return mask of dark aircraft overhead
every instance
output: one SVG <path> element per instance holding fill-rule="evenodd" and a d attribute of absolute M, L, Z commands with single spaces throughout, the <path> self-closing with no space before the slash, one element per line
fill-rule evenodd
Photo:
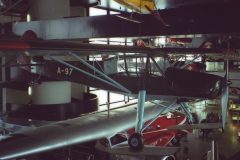
<path fill-rule="evenodd" d="M 20 54 L 19 52 L 23 52 L 28 51 L 32 56 L 37 55 L 44 55 L 53 54 L 59 55 L 61 54 L 65 56 L 66 52 L 72 51 L 80 54 L 78 56 L 83 56 L 106 53 L 109 54 L 114 54 L 116 55 L 120 53 L 138 53 L 149 54 L 155 56 L 163 56 L 168 53 L 181 54 L 188 54 L 186 53 L 195 54 L 200 54 L 198 53 L 207 54 L 225 54 L 224 51 L 225 50 L 208 48 L 207 49 L 203 48 L 150 48 L 146 47 L 126 46 L 108 45 L 90 44 L 71 41 L 53 40 L 35 40 L 31 41 L 21 40 L 6 40 L 2 39 L 0 42 L 0 50 L 2 51 L 0 54 L 2 56 L 9 56 L 13 55 Z M 17 54 L 16 51 L 19 51 Z"/>
<path fill-rule="evenodd" d="M 128 93 L 131 92 L 136 95 L 140 89 L 147 89 L 148 94 L 157 95 L 170 95 L 175 96 L 188 97 L 215 98 L 221 94 L 221 88 L 223 80 L 218 76 L 197 72 L 193 72 L 180 69 L 172 69 L 170 68 L 166 70 L 166 77 L 157 76 L 149 74 L 147 71 L 148 65 L 142 74 L 132 76 L 121 74 L 115 74 L 109 75 L 110 77 L 125 87 L 124 92 L 126 92 L 127 87 Z M 9 55 L 18 55 L 22 53 L 34 56 L 35 55 L 56 55 L 60 54 L 66 55 L 68 52 L 73 51 L 80 52 L 79 56 L 84 56 L 96 54 L 101 54 L 105 53 L 118 54 L 127 52 L 128 53 L 141 53 L 150 56 L 160 54 L 158 55 L 163 56 L 173 50 L 176 52 L 176 50 L 183 52 L 183 51 L 192 53 L 193 50 L 200 51 L 205 53 L 207 52 L 212 53 L 221 52 L 221 50 L 207 49 L 181 48 L 153 48 L 129 46 L 113 46 L 105 45 L 87 44 L 74 42 L 62 41 L 43 41 L 45 40 L 28 41 L 14 40 L 16 41 L 1 40 L 0 47 L 3 56 Z M 94 87 L 96 87 L 114 91 L 117 89 L 115 87 L 107 85 L 100 83 L 95 83 L 95 80 L 88 76 L 85 76 L 85 78 L 70 78 L 78 82 L 91 86 L 91 84 L 98 85 Z M 61 79 L 69 80 L 69 77 L 64 76 L 57 74 L 56 64 L 51 67 L 47 66 L 48 67 L 42 68 L 45 74 L 49 77 L 53 77 Z M 75 76 L 84 76 L 78 72 L 74 72 Z M 125 78 L 129 78 L 130 82 L 126 83 Z M 87 81 L 90 84 L 86 84 Z M 120 89 L 122 88 L 120 85 Z"/>
<path fill-rule="evenodd" d="M 76 39 L 97 38 L 120 37 L 148 37 L 182 35 L 192 35 L 194 38 L 194 34 L 228 34 L 240 34 L 240 25 L 236 21 L 235 16 L 240 14 L 239 4 L 213 4 L 202 6 L 189 6 L 171 9 L 161 10 L 160 14 L 169 25 L 169 27 L 165 26 L 150 14 L 143 14 L 137 15 L 142 23 L 135 23 L 125 20 L 114 15 L 101 16 L 83 17 L 66 18 L 54 20 L 49 20 L 47 24 L 43 21 L 21 22 L 13 24 L 12 32 L 18 35 L 23 35 L 25 31 L 31 30 L 35 32 L 38 37 L 45 39 Z M 58 30 L 53 29 L 58 26 Z M 126 14 L 130 16 L 131 12 Z M 50 28 L 46 30 L 41 28 Z M 112 29 L 108 29 L 110 25 Z M 63 24 L 60 27 L 59 24 Z"/>
<path fill-rule="evenodd" d="M 223 78 L 218 76 L 205 73 L 197 72 L 174 68 L 168 68 L 165 73 L 165 77 L 148 73 L 142 73 L 128 72 L 130 73 L 123 72 L 107 75 L 111 78 L 126 88 L 131 91 L 130 95 L 137 95 L 139 90 L 144 89 L 147 91 L 147 97 L 150 99 L 156 99 L 156 97 L 160 98 L 166 96 L 171 96 L 195 98 L 208 98 L 213 99 L 221 95 L 221 92 L 223 84 Z M 67 76 L 63 73 L 58 73 L 58 68 L 66 68 L 59 63 L 49 61 L 45 63 L 46 64 L 37 68 L 38 72 L 42 75 L 53 79 L 54 80 L 65 80 L 87 85 L 93 87 L 111 91 L 115 92 L 119 92 L 125 94 L 130 94 L 128 93 L 124 93 L 120 90 L 115 87 L 105 83 L 92 78 L 74 70 L 72 71 L 71 76 Z M 80 65 L 76 66 L 85 70 L 85 68 Z M 103 77 L 99 75 L 97 77 Z"/>

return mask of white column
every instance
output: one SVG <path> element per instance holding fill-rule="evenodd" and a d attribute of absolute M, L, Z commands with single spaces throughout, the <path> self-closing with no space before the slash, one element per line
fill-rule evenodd
<path fill-rule="evenodd" d="M 1 110 L 2 112 L 6 112 L 6 88 L 2 88 L 2 106 Z M 6 68 L 4 67 L 2 67 L 2 82 L 6 81 Z M 5 64 L 6 62 L 6 57 L 2 57 L 1 61 L 2 63 L 0 64 Z"/>
<path fill-rule="evenodd" d="M 71 83 L 67 81 L 56 81 L 52 82 L 44 82 L 38 85 L 33 86 L 32 89 L 32 100 L 33 104 L 57 104 L 70 103 L 71 101 Z"/>

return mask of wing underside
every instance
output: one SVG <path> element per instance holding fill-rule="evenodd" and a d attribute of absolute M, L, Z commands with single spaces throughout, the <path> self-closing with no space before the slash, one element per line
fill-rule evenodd
<path fill-rule="evenodd" d="M 87 115 L 77 118 L 59 122 L 41 127 L 32 129 L 31 130 L 13 134 L 8 138 L 0 142 L 0 159 L 9 159 L 49 150 L 71 145 L 90 141 L 111 136 L 117 133 L 125 130 L 134 126 L 135 125 L 136 111 L 135 105 L 116 109 L 110 111 L 110 116 L 108 119 L 108 112 L 100 112 L 93 114 Z M 147 101 L 145 104 L 145 108 L 144 121 L 148 120 L 156 116 L 163 109 Z"/>
<path fill-rule="evenodd" d="M 205 53 L 212 54 L 223 53 L 222 50 L 216 49 L 193 48 L 154 48 L 144 47 L 130 46 L 108 45 L 95 44 L 75 42 L 76 41 L 56 40 L 35 40 L 31 41 L 19 40 L 0 40 L 0 46 L 1 56 L 16 55 L 22 54 L 29 55 L 64 55 L 68 52 L 73 52 L 77 53 L 81 56 L 85 56 L 97 54 L 110 54 L 129 53 L 133 53 L 150 54 L 156 56 L 162 56 L 169 53 L 180 54 L 184 54 L 189 53 L 193 54 L 195 53 L 197 54 L 202 53 L 207 54 Z"/>

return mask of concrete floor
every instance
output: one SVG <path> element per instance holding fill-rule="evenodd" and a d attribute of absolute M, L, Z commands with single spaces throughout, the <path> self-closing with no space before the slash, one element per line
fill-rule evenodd
<path fill-rule="evenodd" d="M 226 127 L 223 133 L 222 132 L 222 131 L 217 129 L 215 130 L 206 137 L 203 137 L 202 133 L 201 132 L 196 130 L 192 133 L 189 134 L 181 140 L 180 145 L 181 149 L 179 154 L 178 155 L 177 160 L 187 159 L 183 157 L 183 148 L 186 147 L 190 150 L 188 156 L 190 160 L 202 160 L 203 155 L 209 150 L 211 149 L 211 144 L 212 140 L 215 140 L 217 144 L 219 149 L 219 153 L 222 154 L 229 160 L 240 160 L 240 142 L 238 139 L 237 132 L 240 131 L 240 124 L 235 122 L 235 123 L 232 122 L 231 117 L 228 113 L 228 119 Z M 209 110 L 209 106 L 211 109 L 211 106 L 207 105 L 197 104 L 191 109 L 194 111 L 199 115 L 199 119 L 200 119 L 204 118 Z M 215 112 L 218 112 L 219 108 L 216 104 L 214 108 Z M 235 155 L 235 159 L 234 158 Z"/>

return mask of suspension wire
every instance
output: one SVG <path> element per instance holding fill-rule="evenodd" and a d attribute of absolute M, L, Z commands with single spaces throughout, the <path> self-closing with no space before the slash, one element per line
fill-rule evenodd
<path fill-rule="evenodd" d="M 0 12 L 0 15 L 2 15 L 6 13 L 10 10 L 14 8 L 24 0 L 20 0 L 16 2 L 9 7 L 5 10 L 2 12 Z"/>

